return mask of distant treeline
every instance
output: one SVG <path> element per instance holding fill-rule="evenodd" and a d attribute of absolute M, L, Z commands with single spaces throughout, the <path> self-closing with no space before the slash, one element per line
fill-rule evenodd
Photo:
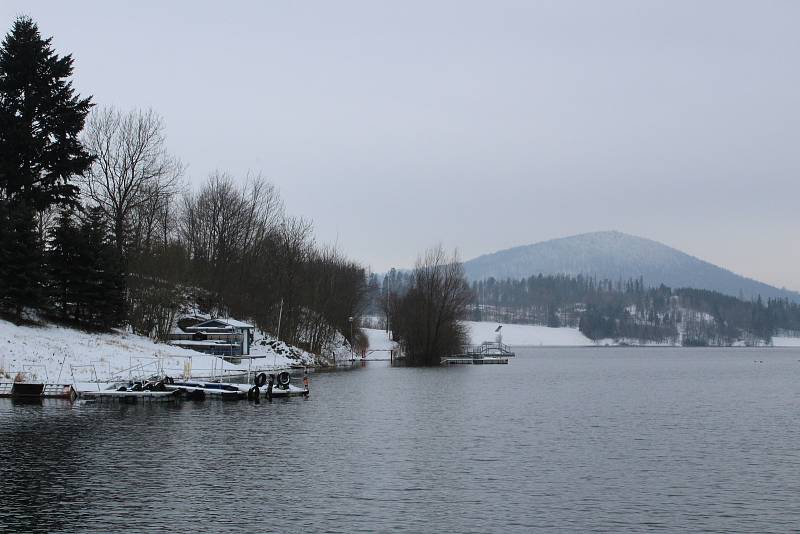
<path fill-rule="evenodd" d="M 339 332 L 350 337 L 350 321 L 358 321 L 366 288 L 364 269 L 333 250 L 316 245 L 309 222 L 286 215 L 276 189 L 258 175 L 238 181 L 222 172 L 214 173 L 194 192 L 183 185 L 185 166 L 167 151 L 164 121 L 151 110 L 118 111 L 112 108 L 93 109 L 92 99 L 79 96 L 72 86 L 73 58 L 56 54 L 50 40 L 42 38 L 34 21 L 20 16 L 0 46 L 0 312 L 21 319 L 41 316 L 99 329 L 128 323 L 136 332 L 164 339 L 186 304 L 200 304 L 202 309 L 254 320 L 262 329 L 279 334 L 281 339 L 317 352 Z"/>

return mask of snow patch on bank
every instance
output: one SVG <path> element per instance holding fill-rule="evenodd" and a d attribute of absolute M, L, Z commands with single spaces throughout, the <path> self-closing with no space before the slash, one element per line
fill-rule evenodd
<path fill-rule="evenodd" d="M 658 346 L 665 347 L 681 345 L 665 342 L 643 341 L 635 339 L 615 339 L 607 338 L 594 341 L 585 336 L 576 328 L 555 328 L 533 325 L 503 324 L 503 342 L 508 345 L 517 346 L 617 346 L 621 345 L 642 346 Z M 485 341 L 494 341 L 496 336 L 495 329 L 501 323 L 491 322 L 481 322 L 465 321 L 470 331 L 470 343 L 479 344 Z M 775 347 L 800 347 L 800 337 L 780 336 L 774 336 L 771 343 Z M 739 342 L 733 346 L 745 346 L 744 342 Z"/>
<path fill-rule="evenodd" d="M 370 360 L 386 360 L 390 359 L 392 350 L 397 350 L 397 343 L 391 340 L 386 331 L 382 329 L 378 329 L 362 328 L 362 330 L 367 337 L 368 341 L 368 348 L 365 359 Z"/>
<path fill-rule="evenodd" d="M 394 350 L 397 344 L 391 340 L 385 330 L 376 329 L 362 328 L 362 331 L 367 335 L 369 346 L 369 350 L 374 351 L 381 351 Z"/>
<path fill-rule="evenodd" d="M 576 328 L 554 328 L 536 325 L 503 324 L 502 333 L 503 343 L 514 346 L 594 346 L 594 342 L 585 336 Z M 465 321 L 470 333 L 470 343 L 476 345 L 486 341 L 495 341 L 496 335 L 495 330 L 500 323 L 492 322 L 485 322 Z"/>
<path fill-rule="evenodd" d="M 800 337 L 773 336 L 772 343 L 774 347 L 800 347 Z"/>

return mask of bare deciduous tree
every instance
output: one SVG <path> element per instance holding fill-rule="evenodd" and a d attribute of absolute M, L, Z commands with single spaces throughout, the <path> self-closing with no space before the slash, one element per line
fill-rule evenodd
<path fill-rule="evenodd" d="M 203 188 L 196 194 L 189 193 L 184 196 L 179 232 L 192 260 L 198 268 L 201 282 L 214 291 L 223 292 L 231 285 L 241 281 L 256 259 L 264 254 L 265 240 L 276 233 L 283 216 L 283 207 L 275 188 L 259 175 L 248 177 L 244 185 L 238 186 L 229 175 L 217 172 L 210 176 Z"/>
<path fill-rule="evenodd" d="M 105 108 L 94 111 L 87 122 L 83 142 L 95 159 L 93 165 L 83 178 L 83 193 L 90 202 L 101 207 L 112 227 L 119 252 L 127 251 L 128 238 L 135 240 L 151 238 L 156 220 L 155 214 L 167 203 L 176 192 L 184 167 L 180 161 L 167 152 L 163 119 L 151 110 L 138 110 L 122 112 L 114 108 Z M 133 242 L 132 247 L 140 247 L 142 242 Z M 138 222 L 140 227 L 131 229 Z"/>

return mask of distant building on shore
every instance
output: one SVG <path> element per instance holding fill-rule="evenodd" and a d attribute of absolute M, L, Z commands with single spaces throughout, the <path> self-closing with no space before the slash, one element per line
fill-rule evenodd
<path fill-rule="evenodd" d="M 218 318 L 203 321 L 193 325 L 177 329 L 170 334 L 169 343 L 176 346 L 218 356 L 236 356 L 249 355 L 255 328 L 254 326 L 231 318 Z"/>

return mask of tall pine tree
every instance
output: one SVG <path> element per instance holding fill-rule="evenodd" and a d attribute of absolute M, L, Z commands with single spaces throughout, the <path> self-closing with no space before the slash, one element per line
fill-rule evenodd
<path fill-rule="evenodd" d="M 85 310 L 84 322 L 96 327 L 107 328 L 120 324 L 124 318 L 124 307 L 125 283 L 123 265 L 117 250 L 112 241 L 108 226 L 105 221 L 103 210 L 98 207 L 92 207 L 85 213 L 80 230 L 81 238 L 85 251 L 82 261 L 86 269 L 86 274 L 80 286 L 81 301 Z"/>
<path fill-rule="evenodd" d="M 89 273 L 87 262 L 88 247 L 81 232 L 76 223 L 73 210 L 68 208 L 61 211 L 55 225 L 48 232 L 49 244 L 47 259 L 49 279 L 49 294 L 52 304 L 52 309 L 63 319 L 80 320 L 81 298 L 79 292 Z"/>
<path fill-rule="evenodd" d="M 34 209 L 43 210 L 55 204 L 74 201 L 79 190 L 70 180 L 86 171 L 93 160 L 78 138 L 91 105 L 91 98 L 82 99 L 75 91 L 69 78 L 73 72 L 72 55 L 58 56 L 51 45 L 51 38 L 43 39 L 36 24 L 28 17 L 18 17 L 0 46 L 0 196 L 14 200 L 25 200 Z"/>
<path fill-rule="evenodd" d="M 0 302 L 19 319 L 25 307 L 41 308 L 46 271 L 43 262 L 43 244 L 36 227 L 37 214 L 55 205 L 76 203 L 78 188 L 71 183 L 72 178 L 85 172 L 93 160 L 78 138 L 91 105 L 91 98 L 82 99 L 75 91 L 69 78 L 73 72 L 73 58 L 69 55 L 61 57 L 54 52 L 50 40 L 42 38 L 35 23 L 28 17 L 18 17 L 0 45 L 0 199 L 4 204 L 5 228 L 0 231 L 2 261 L 0 265 Z"/>
<path fill-rule="evenodd" d="M 14 205 L 12 209 L 5 209 L 3 224 L 5 228 L 0 234 L 0 277 L 3 281 L 1 286 L 0 302 L 6 308 L 12 311 L 17 320 L 22 319 L 22 312 L 26 307 L 40 308 L 45 304 L 44 295 L 45 278 L 42 243 L 36 225 L 36 213 L 25 201 Z"/>

